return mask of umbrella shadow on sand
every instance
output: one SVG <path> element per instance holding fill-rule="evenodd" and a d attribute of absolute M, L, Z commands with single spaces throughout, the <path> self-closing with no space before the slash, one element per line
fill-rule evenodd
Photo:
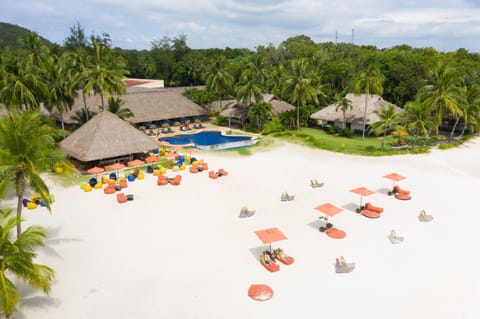
<path fill-rule="evenodd" d="M 259 260 L 260 257 L 264 251 L 268 250 L 268 246 L 264 245 L 264 246 L 253 247 L 249 249 L 252 255 L 254 256 L 255 260 Z"/>
<path fill-rule="evenodd" d="M 341 206 L 344 210 L 348 210 L 353 212 L 356 213 L 356 209 L 358 209 L 358 204 L 354 203 L 348 203 L 348 204 Z"/>
<path fill-rule="evenodd" d="M 391 189 L 383 187 L 381 188 L 375 190 L 375 191 L 380 194 L 389 195 L 389 193 L 391 190 Z"/>
<path fill-rule="evenodd" d="M 321 223 L 319 219 L 317 219 L 307 224 L 307 225 L 317 230 L 319 230 L 319 229 L 321 225 Z"/>

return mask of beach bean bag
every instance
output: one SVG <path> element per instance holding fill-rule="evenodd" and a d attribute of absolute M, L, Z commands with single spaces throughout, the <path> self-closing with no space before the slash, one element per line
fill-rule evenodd
<path fill-rule="evenodd" d="M 90 186 L 94 187 L 97 183 L 98 182 L 96 178 L 90 178 L 88 183 L 89 183 Z"/>
<path fill-rule="evenodd" d="M 198 173 L 199 171 L 197 166 L 193 166 L 192 164 L 189 169 L 190 173 Z"/>
<path fill-rule="evenodd" d="M 109 178 L 113 180 L 117 180 L 117 175 L 114 173 L 110 173 L 109 176 Z"/>
<path fill-rule="evenodd" d="M 142 172 L 140 172 L 137 177 L 138 180 L 143 180 L 144 178 L 144 173 Z"/>
<path fill-rule="evenodd" d="M 178 168 L 181 170 L 185 170 L 186 168 L 186 164 L 184 163 Z"/>
<path fill-rule="evenodd" d="M 253 299 L 259 301 L 265 301 L 271 299 L 273 295 L 273 291 L 272 288 L 267 285 L 261 284 L 253 284 L 249 287 L 248 292 L 248 296 Z"/>
<path fill-rule="evenodd" d="M 147 173 L 153 173 L 153 167 L 151 166 L 147 166 Z"/>
<path fill-rule="evenodd" d="M 31 210 L 36 208 L 37 206 L 38 205 L 34 202 L 31 201 L 27 203 L 27 208 Z"/>
<path fill-rule="evenodd" d="M 346 233 L 342 230 L 338 229 L 334 227 L 331 228 L 326 230 L 325 233 L 330 237 L 336 239 L 342 239 L 346 237 Z"/>
<path fill-rule="evenodd" d="M 383 208 L 372 205 L 370 202 L 367 202 L 365 205 L 365 209 L 379 213 L 381 213 L 385 210 Z"/>
<path fill-rule="evenodd" d="M 361 215 L 362 215 L 368 218 L 379 218 L 381 214 L 378 212 L 372 210 L 366 209 L 365 209 L 361 211 Z"/>
<path fill-rule="evenodd" d="M 412 197 L 408 194 L 404 193 L 397 193 L 394 195 L 396 199 L 403 200 L 410 200 L 411 198 Z"/>
<path fill-rule="evenodd" d="M 90 192 L 92 191 L 92 187 L 88 184 L 86 184 L 83 188 L 84 192 Z"/>
<path fill-rule="evenodd" d="M 115 186 L 109 186 L 111 185 L 107 186 L 104 189 L 104 194 L 113 194 L 117 191 L 116 190 Z"/>
<path fill-rule="evenodd" d="M 96 182 L 98 183 L 94 185 L 94 188 L 97 189 L 101 189 L 103 185 L 101 182 Z"/>
<path fill-rule="evenodd" d="M 129 175 L 127 179 L 128 179 L 128 182 L 132 182 L 135 181 L 136 177 L 136 176 L 132 174 L 133 175 Z"/>
<path fill-rule="evenodd" d="M 22 201 L 23 206 L 26 207 L 27 207 L 27 204 L 32 201 L 29 199 L 24 198 Z"/>
<path fill-rule="evenodd" d="M 127 188 L 128 186 L 127 180 L 125 179 L 121 179 L 123 180 L 120 180 L 119 184 L 121 188 Z"/>
<path fill-rule="evenodd" d="M 160 167 L 159 170 L 160 170 L 160 174 L 165 174 L 167 170 L 165 167 Z"/>

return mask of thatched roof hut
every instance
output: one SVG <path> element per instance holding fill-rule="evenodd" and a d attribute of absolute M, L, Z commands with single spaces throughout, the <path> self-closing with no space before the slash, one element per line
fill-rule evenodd
<path fill-rule="evenodd" d="M 345 114 L 347 125 L 354 129 L 362 129 L 365 111 L 365 104 L 366 94 L 359 94 L 347 93 L 346 98 L 351 101 L 352 108 L 346 111 Z M 335 104 L 331 104 L 317 112 L 313 113 L 310 118 L 326 123 L 332 123 L 339 126 L 343 126 L 343 113 L 340 109 L 336 110 L 337 106 Z M 392 104 L 384 100 L 380 96 L 371 94 L 368 98 L 366 117 L 366 126 L 381 120 L 375 111 L 380 111 L 382 107 L 386 107 Z M 398 113 L 403 110 L 395 105 L 395 109 Z"/>
<path fill-rule="evenodd" d="M 134 117 L 126 119 L 132 123 L 138 123 L 180 118 L 187 117 L 192 117 L 205 115 L 206 111 L 200 106 L 183 96 L 183 89 L 171 88 L 158 89 L 138 88 L 134 87 L 128 89 L 126 94 L 118 97 L 126 103 L 122 106 L 128 108 L 133 112 Z M 72 110 L 63 114 L 64 123 L 74 123 L 71 117 L 77 111 L 84 107 L 83 99 L 80 94 L 74 101 Z M 88 109 L 95 112 L 100 112 L 101 99 L 99 95 L 92 95 L 87 97 L 86 102 Z M 55 111 L 51 115 L 60 121 L 60 114 Z"/>
<path fill-rule="evenodd" d="M 240 102 L 236 100 L 222 100 L 221 103 L 223 110 L 221 110 L 219 114 L 227 118 L 236 120 L 242 122 L 247 118 L 248 107 L 244 105 Z M 274 117 L 284 112 L 295 109 L 295 107 L 288 103 L 281 100 L 273 94 L 262 94 L 263 102 L 270 103 L 272 106 L 272 110 Z M 220 102 L 216 101 L 213 107 L 220 108 Z"/>
<path fill-rule="evenodd" d="M 58 144 L 61 149 L 71 156 L 83 162 L 113 158 L 147 151 L 158 147 L 158 144 L 149 137 L 115 115 L 107 111 L 105 111 L 96 115 L 73 133 Z"/>

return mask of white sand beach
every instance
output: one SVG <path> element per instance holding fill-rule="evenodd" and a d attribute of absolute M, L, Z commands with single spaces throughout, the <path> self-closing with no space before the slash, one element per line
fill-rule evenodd
<path fill-rule="evenodd" d="M 443 151 L 435 150 L 429 154 L 371 158 L 338 154 L 287 143 L 249 156 L 227 156 L 221 153 L 201 152 L 194 155 L 209 164 L 210 169 L 224 168 L 230 174 L 212 181 L 206 172 L 195 174 L 183 170 L 181 186 L 156 186 L 156 177 L 147 173 L 144 180 L 131 182 L 124 192 L 134 194 L 135 201 L 118 204 L 114 195 L 106 195 L 99 189 L 86 194 L 78 186 L 65 188 L 50 184 L 56 199 L 50 215 L 45 208 L 24 211 L 25 225 L 37 224 L 47 227 L 49 235 L 45 248 L 39 250 L 38 261 L 57 270 L 51 293 L 48 297 L 24 287 L 16 318 L 23 319 L 164 318 L 200 319 L 289 318 L 363 318 L 378 319 L 433 318 L 437 319 L 480 318 L 480 280 L 477 230 L 480 224 L 477 196 L 480 188 L 480 139 L 475 139 L 456 149 Z M 259 254 L 266 248 L 253 231 L 277 226 L 289 239 L 271 244 L 273 248 L 282 247 L 287 254 L 296 259 L 289 267 L 281 264 L 279 272 L 269 273 L 259 262 Z M 313 208 L 327 201 L 344 210 L 329 220 L 348 234 L 341 240 L 329 238 L 318 230 L 320 212 Z M 354 212 L 361 198 L 348 190 L 364 185 L 377 193 L 363 199 L 385 209 L 380 219 L 368 219 Z M 393 182 L 382 177 L 395 171 L 407 178 L 398 184 L 412 193 L 411 201 L 400 201 L 386 194 Z M 254 301 L 246 295 L 250 284 L 268 284 L 274 291 L 273 299 L 262 302 Z M 349 274 L 335 274 L 334 259 L 341 256 L 357 265 Z M 405 239 L 394 246 L 387 237 L 392 228 Z M 422 208 L 435 219 L 428 223 L 420 223 L 417 216 Z M 253 217 L 239 218 L 240 208 L 244 205 L 257 212 Z M 280 202 L 280 194 L 286 191 L 296 197 L 292 202 Z M 326 184 L 320 188 L 310 188 L 309 181 L 314 178 Z M 173 177 L 176 173 L 169 171 L 166 175 Z"/>

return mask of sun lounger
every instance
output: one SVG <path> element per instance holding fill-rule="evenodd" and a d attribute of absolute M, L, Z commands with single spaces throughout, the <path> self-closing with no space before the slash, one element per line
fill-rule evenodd
<path fill-rule="evenodd" d="M 367 202 L 365 205 L 365 209 L 379 213 L 381 213 L 385 210 L 383 208 L 372 205 L 370 202 Z"/>
<path fill-rule="evenodd" d="M 260 259 L 261 264 L 269 271 L 271 272 L 275 272 L 279 270 L 280 268 L 278 264 L 272 259 L 271 259 L 269 255 L 264 252 L 264 253 L 261 254 Z"/>
<path fill-rule="evenodd" d="M 290 195 L 286 192 L 283 192 L 281 195 L 281 201 L 290 201 L 294 200 L 294 195 Z"/>
<path fill-rule="evenodd" d="M 328 236 L 335 239 L 342 239 L 346 237 L 346 232 L 342 230 L 338 229 L 334 227 L 331 228 L 326 230 L 325 232 L 327 235 Z"/>
<path fill-rule="evenodd" d="M 281 248 L 278 248 L 274 250 L 275 259 L 286 265 L 289 265 L 293 263 L 294 262 L 294 258 L 285 254 Z"/>
<path fill-rule="evenodd" d="M 125 179 L 121 179 L 123 180 L 120 180 L 119 184 L 121 188 L 127 188 L 128 186 L 127 180 Z"/>
<path fill-rule="evenodd" d="M 171 185 L 176 186 L 180 185 L 181 180 L 182 176 L 180 175 L 176 175 L 173 179 L 169 181 Z"/>
<path fill-rule="evenodd" d="M 162 186 L 167 185 L 168 183 L 168 178 L 164 175 L 158 175 L 157 180 L 157 185 Z"/>
<path fill-rule="evenodd" d="M 242 207 L 239 215 L 240 218 L 244 218 L 253 216 L 255 214 L 255 210 L 250 210 L 246 207 Z"/>
<path fill-rule="evenodd" d="M 411 198 L 412 197 L 408 194 L 404 193 L 397 193 L 394 195 L 396 199 L 403 200 L 410 200 Z"/>
<path fill-rule="evenodd" d="M 311 180 L 310 183 L 311 187 L 314 188 L 322 187 L 324 185 L 323 181 L 322 183 L 320 183 L 315 179 L 313 180 Z"/>
<path fill-rule="evenodd" d="M 217 171 L 217 175 L 220 177 L 221 176 L 227 176 L 228 174 L 229 173 L 222 168 Z"/>
<path fill-rule="evenodd" d="M 218 177 L 218 175 L 212 170 L 213 171 L 209 171 L 209 177 L 212 179 L 217 179 Z"/>
<path fill-rule="evenodd" d="M 368 218 L 379 218 L 381 214 L 381 213 L 372 210 L 366 209 L 364 209 L 360 211 L 360 214 Z"/>
<path fill-rule="evenodd" d="M 418 216 L 419 221 L 422 222 L 429 222 L 433 220 L 433 216 L 431 215 L 427 215 L 425 211 L 426 210 L 421 210 Z"/>
<path fill-rule="evenodd" d="M 395 186 L 394 187 L 392 192 L 395 194 L 399 193 L 404 194 L 408 194 L 406 195 L 410 194 L 410 191 L 403 189 L 402 189 L 397 185 Z"/>
<path fill-rule="evenodd" d="M 335 272 L 338 273 L 348 273 L 354 270 L 355 268 L 355 263 L 347 263 L 343 257 L 339 257 L 341 258 L 336 258 L 335 267 Z"/>
<path fill-rule="evenodd" d="M 109 184 L 110 185 L 107 185 L 104 189 L 104 194 L 114 194 L 116 191 L 116 189 L 114 185 L 113 186 Z"/>
<path fill-rule="evenodd" d="M 392 244 L 398 244 L 404 241 L 404 237 L 402 236 L 397 236 L 394 230 L 392 229 L 389 234 L 388 237 Z"/>

